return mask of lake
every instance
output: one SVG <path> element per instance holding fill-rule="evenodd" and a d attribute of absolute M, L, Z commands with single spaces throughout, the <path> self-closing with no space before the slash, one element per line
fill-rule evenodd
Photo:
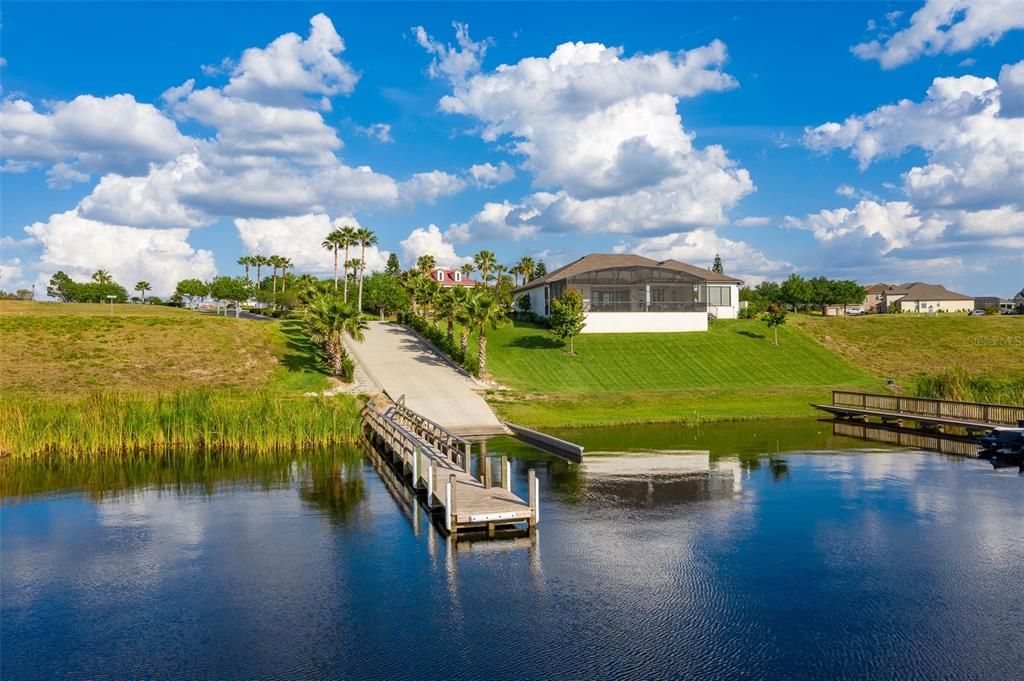
<path fill-rule="evenodd" d="M 541 523 L 533 538 L 449 543 L 422 513 L 403 506 L 362 452 L 353 450 L 259 459 L 189 456 L 95 464 L 7 464 L 0 466 L 1 670 L 4 679 L 91 678 L 613 679 L 700 678 L 1020 678 L 1024 631 L 1024 476 L 982 461 L 885 447 L 833 435 L 828 424 L 798 421 L 715 425 L 699 429 L 668 426 L 557 433 L 587 446 L 586 463 L 574 466 L 503 437 L 489 442 L 489 452 L 513 457 L 514 491 L 524 496 L 528 468 L 536 469 L 541 484 Z"/>

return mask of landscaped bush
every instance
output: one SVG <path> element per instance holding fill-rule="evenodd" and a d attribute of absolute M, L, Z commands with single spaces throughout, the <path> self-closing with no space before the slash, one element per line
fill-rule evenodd
<path fill-rule="evenodd" d="M 458 334 L 449 339 L 445 329 L 435 326 L 420 316 L 409 312 L 400 312 L 397 317 L 399 322 L 412 328 L 422 335 L 438 349 L 475 376 L 479 376 L 479 365 L 476 358 L 466 356 L 462 351 Z"/>

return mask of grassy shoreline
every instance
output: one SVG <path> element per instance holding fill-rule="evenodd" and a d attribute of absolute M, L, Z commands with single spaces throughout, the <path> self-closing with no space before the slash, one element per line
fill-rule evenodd
<path fill-rule="evenodd" d="M 19 459 L 56 455 L 75 459 L 172 451 L 183 452 L 231 451 L 258 454 L 356 443 L 359 437 L 359 403 L 351 396 L 287 398 L 259 392 L 246 394 L 227 390 L 198 389 L 158 395 L 106 392 L 61 399 L 0 398 L 0 457 Z"/>
<path fill-rule="evenodd" d="M 110 457 L 145 453 L 230 451 L 256 454 L 354 443 L 358 438 L 358 402 L 353 396 L 307 397 L 304 393 L 319 392 L 332 385 L 321 356 L 297 322 L 236 319 L 154 306 L 67 304 L 0 301 L 0 343 L 6 354 L 5 372 L 0 372 L 0 460 L 58 455 L 69 458 Z"/>

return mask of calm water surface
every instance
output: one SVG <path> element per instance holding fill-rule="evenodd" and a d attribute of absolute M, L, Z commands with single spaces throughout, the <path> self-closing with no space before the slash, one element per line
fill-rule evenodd
<path fill-rule="evenodd" d="M 912 451 L 872 449 L 872 445 L 832 436 L 826 425 L 811 423 L 724 425 L 700 430 L 673 427 L 573 433 L 588 449 L 587 463 L 575 467 L 508 440 L 490 441 L 489 452 L 512 454 L 516 489 L 524 495 L 527 470 L 535 467 L 541 480 L 542 527 L 532 540 L 448 544 L 420 513 L 406 509 L 366 458 L 354 450 L 255 462 L 197 458 L 96 465 L 0 466 L 2 601 L 0 616 L 0 674 L 4 679 L 247 678 L 494 679 L 559 678 L 1020 678 L 1024 631 L 1024 476 L 983 462 Z"/>

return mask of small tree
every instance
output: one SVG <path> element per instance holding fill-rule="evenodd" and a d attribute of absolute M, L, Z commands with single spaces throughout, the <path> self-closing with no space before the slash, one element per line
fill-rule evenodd
<path fill-rule="evenodd" d="M 777 304 L 772 304 L 765 313 L 762 318 L 768 327 L 774 331 L 774 345 L 779 346 L 778 335 L 778 327 L 784 325 L 786 321 L 786 317 L 787 313 L 784 307 Z"/>
<path fill-rule="evenodd" d="M 722 260 L 719 254 L 716 253 L 712 267 L 712 271 L 719 274 L 724 274 L 724 268 Z"/>
<path fill-rule="evenodd" d="M 389 275 L 396 276 L 400 274 L 401 270 L 398 255 L 392 252 L 388 257 L 385 269 L 385 273 Z"/>
<path fill-rule="evenodd" d="M 552 332 L 558 337 L 569 342 L 569 355 L 575 355 L 573 342 L 575 337 L 581 333 L 585 325 L 585 315 L 582 297 L 578 291 L 569 288 L 561 297 L 553 301 L 551 305 L 551 312 L 549 318 Z"/>
<path fill-rule="evenodd" d="M 210 294 L 214 299 L 235 303 L 236 319 L 239 315 L 241 304 L 252 296 L 251 282 L 246 277 L 236 277 L 220 276 L 212 280 L 209 287 Z"/>
<path fill-rule="evenodd" d="M 186 279 L 178 282 L 175 291 L 175 295 L 186 299 L 189 307 L 194 307 L 196 300 L 204 298 L 209 294 L 209 287 L 205 283 L 198 279 Z"/>

